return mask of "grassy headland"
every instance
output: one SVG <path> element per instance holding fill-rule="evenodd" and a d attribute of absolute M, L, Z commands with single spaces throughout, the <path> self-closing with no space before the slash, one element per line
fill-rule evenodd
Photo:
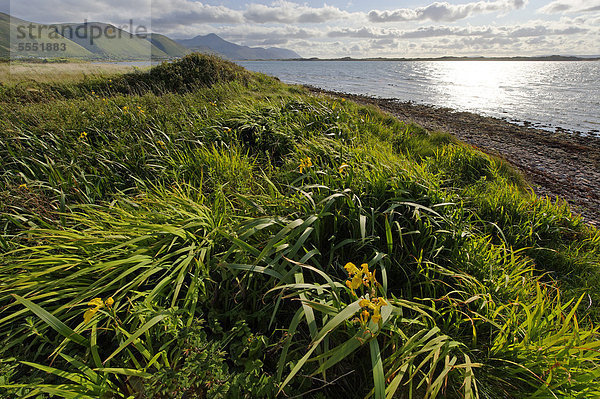
<path fill-rule="evenodd" d="M 598 333 L 600 234 L 569 211 L 569 206 L 532 195 L 520 175 L 503 162 L 456 141 L 449 135 L 406 124 L 374 108 L 317 95 L 211 57 L 192 55 L 146 72 L 67 83 L 43 83 L 33 92 L 14 85 L 0 88 L 0 397 L 144 397 L 151 398 L 226 397 L 289 397 L 506 398 L 596 397 L 600 395 L 600 342 Z"/>

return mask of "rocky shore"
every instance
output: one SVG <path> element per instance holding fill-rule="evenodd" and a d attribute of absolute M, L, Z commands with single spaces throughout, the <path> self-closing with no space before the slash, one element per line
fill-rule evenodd
<path fill-rule="evenodd" d="M 375 105 L 402 120 L 415 122 L 429 130 L 445 131 L 452 134 L 462 141 L 477 147 L 486 152 L 501 157 L 516 167 L 526 176 L 535 192 L 540 195 L 567 200 L 588 222 L 596 226 L 600 226 L 600 138 L 591 136 L 586 137 L 563 132 L 555 133 L 533 128 L 525 120 L 522 126 L 497 118 L 483 116 L 468 112 L 461 112 L 450 109 L 397 101 L 393 99 L 382 99 L 336 92 L 309 87 L 312 92 L 346 98 L 359 103 Z"/>

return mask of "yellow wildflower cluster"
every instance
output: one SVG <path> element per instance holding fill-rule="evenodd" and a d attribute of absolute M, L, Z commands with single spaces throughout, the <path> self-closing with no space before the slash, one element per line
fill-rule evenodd
<path fill-rule="evenodd" d="M 88 135 L 87 132 L 82 132 L 79 137 L 79 140 L 84 140 L 86 139 Z"/>
<path fill-rule="evenodd" d="M 165 142 L 161 141 L 163 140 L 158 140 L 157 143 L 161 148 L 166 150 L 166 146 Z"/>
<path fill-rule="evenodd" d="M 19 189 L 29 190 L 28 189 L 28 188 L 27 184 L 24 183 L 24 184 L 19 185 Z"/>
<path fill-rule="evenodd" d="M 307 169 L 313 166 L 310 156 L 306 158 L 301 160 L 301 162 L 299 166 L 299 170 L 301 174 L 302 173 L 304 169 Z"/>
<path fill-rule="evenodd" d="M 139 112 L 139 113 L 144 114 L 145 112 L 139 105 L 137 108 Z"/>
<path fill-rule="evenodd" d="M 380 297 L 376 297 L 370 300 L 368 299 L 362 299 L 359 304 L 363 310 L 360 315 L 360 321 L 363 325 L 367 323 L 370 317 L 373 322 L 378 324 L 382 320 L 381 311 L 381 307 L 388 305 L 384 298 Z"/>
<path fill-rule="evenodd" d="M 215 107 L 217 106 L 217 103 L 212 101 L 211 100 L 210 105 L 211 105 Z"/>
<path fill-rule="evenodd" d="M 365 287 L 368 291 L 366 298 L 364 297 L 358 302 L 362 309 L 358 320 L 362 325 L 366 325 L 370 318 L 374 323 L 378 323 L 382 320 L 381 313 L 381 307 L 388 305 L 383 297 L 377 297 L 377 289 L 379 285 L 376 279 L 375 271 L 371 272 L 367 263 L 362 264 L 360 269 L 349 261 L 344 267 L 349 276 L 349 280 L 346 281 L 346 285 L 350 288 L 354 296 L 358 297 L 355 291 L 361 287 Z"/>
<path fill-rule="evenodd" d="M 99 310 L 105 306 L 110 309 L 114 303 L 114 299 L 110 296 L 104 303 L 101 298 L 95 298 L 91 300 L 88 304 L 89 307 L 84 314 L 84 323 L 88 323 Z"/>

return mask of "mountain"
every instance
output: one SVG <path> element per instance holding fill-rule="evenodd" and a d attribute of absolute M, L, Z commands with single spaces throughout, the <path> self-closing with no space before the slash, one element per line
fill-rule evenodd
<path fill-rule="evenodd" d="M 153 44 L 148 40 L 119 29 L 112 25 L 103 23 L 93 22 L 82 24 L 63 24 L 59 25 L 59 31 L 69 39 L 89 51 L 95 56 L 99 58 L 116 59 L 148 59 L 153 55 L 157 58 L 168 58 L 168 55 L 158 48 L 154 48 Z M 95 37 L 94 32 L 100 32 L 99 37 Z M 82 34 L 77 34 L 74 32 L 82 32 Z"/>
<path fill-rule="evenodd" d="M 4 13 L 0 13 L 0 58 L 9 58 L 9 49 L 14 57 L 33 57 L 41 55 L 48 58 L 64 57 L 73 58 L 88 58 L 94 55 L 89 51 L 75 43 L 59 35 L 52 34 L 44 25 L 40 25 L 10 16 Z M 33 51 L 34 46 L 38 45 L 38 51 Z"/>
<path fill-rule="evenodd" d="M 192 52 L 190 50 L 166 36 L 160 34 L 152 33 L 147 38 L 154 46 L 157 49 L 164 53 L 169 55 L 169 57 L 182 57 Z"/>
<path fill-rule="evenodd" d="M 38 24 L 0 13 L 0 58 L 6 58 L 10 55 L 14 58 L 66 58 L 106 60 L 137 60 L 177 58 L 189 53 L 189 50 L 163 35 L 151 34 L 145 36 L 133 35 L 112 25 L 98 22 L 91 22 L 83 24 L 72 23 L 47 25 Z"/>
<path fill-rule="evenodd" d="M 8 58 L 10 53 L 10 40 L 9 15 L 2 13 L 0 13 L 0 59 Z"/>
<path fill-rule="evenodd" d="M 178 43 L 189 49 L 196 51 L 213 53 L 232 60 L 245 60 L 268 59 L 281 59 L 302 58 L 300 55 L 290 50 L 272 47 L 268 48 L 241 46 L 227 41 L 215 34 L 211 34 L 204 36 L 197 36 L 191 39 L 176 40 Z"/>
<path fill-rule="evenodd" d="M 131 34 L 112 25 L 100 22 L 70 23 L 47 25 L 37 24 L 0 13 L 0 58 L 65 58 L 108 60 L 140 60 L 180 58 L 193 51 L 210 53 L 234 60 L 283 59 L 302 58 L 298 54 L 290 50 L 272 47 L 266 48 L 241 46 L 227 41 L 214 34 L 196 37 L 192 39 L 175 41 L 166 36 L 154 33 L 143 36 Z"/>

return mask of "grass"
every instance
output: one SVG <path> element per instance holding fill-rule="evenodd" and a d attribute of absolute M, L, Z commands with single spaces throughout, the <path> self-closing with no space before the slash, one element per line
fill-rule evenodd
<path fill-rule="evenodd" d="M 0 82 L 5 85 L 27 84 L 27 82 L 44 83 L 68 83 L 80 82 L 90 78 L 99 77 L 111 77 L 118 74 L 133 72 L 135 68 L 131 66 L 121 65 L 120 64 L 76 62 L 71 61 L 64 63 L 46 63 L 48 64 L 22 62 L 0 63 Z"/>
<path fill-rule="evenodd" d="M 534 196 L 520 175 L 503 162 L 454 140 L 451 136 L 397 120 L 373 108 L 333 98 L 312 96 L 302 88 L 286 85 L 263 75 L 251 74 L 215 57 L 192 55 L 149 72 L 44 86 L 40 97 L 31 98 L 16 90 L 0 95 L 0 291 L 0 390 L 7 397 L 137 397 L 160 398 L 207 397 L 281 397 L 470 398 L 586 398 L 600 396 L 598 322 L 600 235 L 561 203 Z"/>

